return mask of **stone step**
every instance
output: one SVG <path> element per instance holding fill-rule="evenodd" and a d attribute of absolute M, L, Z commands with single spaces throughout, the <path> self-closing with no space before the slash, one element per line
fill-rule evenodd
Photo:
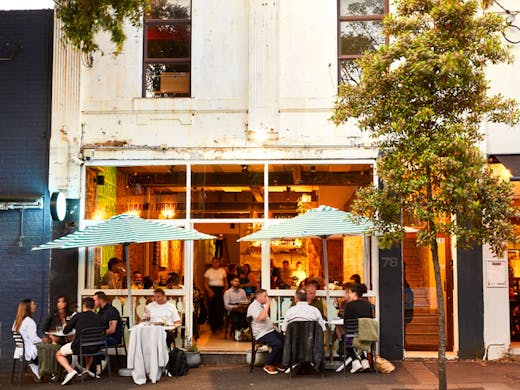
<path fill-rule="evenodd" d="M 215 366 L 213 365 L 241 364 L 245 364 L 247 352 L 238 352 L 216 351 L 206 351 L 200 350 L 202 364 Z"/>

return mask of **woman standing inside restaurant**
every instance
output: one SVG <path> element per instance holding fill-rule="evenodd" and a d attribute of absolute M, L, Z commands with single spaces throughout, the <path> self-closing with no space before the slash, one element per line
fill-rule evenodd
<path fill-rule="evenodd" d="M 22 299 L 19 303 L 15 321 L 12 327 L 12 331 L 19 332 L 22 336 L 24 341 L 25 353 L 25 360 L 31 361 L 29 366 L 34 376 L 38 379 L 40 379 L 37 361 L 37 351 L 36 344 L 43 341 L 38 337 L 36 324 L 32 317 L 36 310 L 36 303 L 30 299 Z M 15 359 L 21 356 L 22 352 L 17 348 L 14 354 Z"/>
<path fill-rule="evenodd" d="M 43 328 L 44 332 L 56 331 L 62 329 L 66 324 L 72 313 L 69 307 L 69 302 L 66 296 L 61 295 L 57 298 L 55 311 L 51 312 L 46 321 Z M 59 343 L 61 337 L 54 336 L 50 336 L 51 341 L 55 344 Z"/>

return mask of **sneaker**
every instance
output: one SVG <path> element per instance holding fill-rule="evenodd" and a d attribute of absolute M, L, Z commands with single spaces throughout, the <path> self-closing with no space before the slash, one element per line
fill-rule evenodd
<path fill-rule="evenodd" d="M 278 370 L 273 366 L 269 365 L 265 365 L 263 369 L 265 372 L 271 375 L 273 375 L 278 374 Z"/>
<path fill-rule="evenodd" d="M 290 374 L 291 372 L 292 371 L 296 369 L 298 365 L 299 364 L 295 364 L 291 367 L 286 368 L 285 372 L 286 374 Z"/>
<path fill-rule="evenodd" d="M 89 370 L 85 369 L 82 371 L 82 375 L 84 375 L 86 374 L 92 378 L 96 379 L 100 379 L 100 376 L 97 374 Z"/>
<path fill-rule="evenodd" d="M 361 363 L 363 370 L 369 370 L 371 368 L 370 365 L 369 361 L 367 359 L 363 359 L 362 361 L 361 359 Z"/>
<path fill-rule="evenodd" d="M 352 358 L 350 357 L 348 357 L 345 361 L 345 362 L 340 365 L 336 370 L 336 372 L 340 372 L 352 362 Z"/>
<path fill-rule="evenodd" d="M 61 384 L 62 386 L 65 385 L 71 381 L 77 374 L 78 373 L 74 370 L 70 372 L 65 376 L 65 378 Z"/>
<path fill-rule="evenodd" d="M 241 331 L 239 330 L 235 330 L 235 334 L 234 337 L 236 341 L 241 341 Z"/>
<path fill-rule="evenodd" d="M 285 372 L 287 368 L 287 367 L 284 366 L 280 363 L 273 365 L 274 368 L 280 372 Z"/>
<path fill-rule="evenodd" d="M 30 363 L 29 365 L 31 372 L 37 381 L 40 381 L 41 379 L 39 372 L 39 370 L 38 365 L 34 364 L 35 363 Z"/>
<path fill-rule="evenodd" d="M 356 359 L 357 360 L 353 360 L 352 365 L 351 371 L 350 371 L 352 374 L 357 372 L 361 370 L 363 368 L 361 363 L 360 361 Z"/>

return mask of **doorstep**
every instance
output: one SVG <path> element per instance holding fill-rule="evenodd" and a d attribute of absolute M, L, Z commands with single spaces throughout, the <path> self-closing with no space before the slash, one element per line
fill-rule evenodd
<path fill-rule="evenodd" d="M 246 358 L 247 352 L 225 351 L 208 351 L 200 350 L 202 364 L 213 365 L 227 365 L 246 364 Z"/>

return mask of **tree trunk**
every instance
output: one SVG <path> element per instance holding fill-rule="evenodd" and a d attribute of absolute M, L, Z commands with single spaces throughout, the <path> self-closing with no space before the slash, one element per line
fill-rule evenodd
<path fill-rule="evenodd" d="M 436 292 L 438 307 L 438 322 L 439 334 L 438 357 L 438 372 L 439 390 L 447 390 L 446 367 L 446 324 L 444 302 L 444 296 L 441 275 L 439 260 L 437 240 L 436 240 L 430 245 L 435 276 Z"/>

